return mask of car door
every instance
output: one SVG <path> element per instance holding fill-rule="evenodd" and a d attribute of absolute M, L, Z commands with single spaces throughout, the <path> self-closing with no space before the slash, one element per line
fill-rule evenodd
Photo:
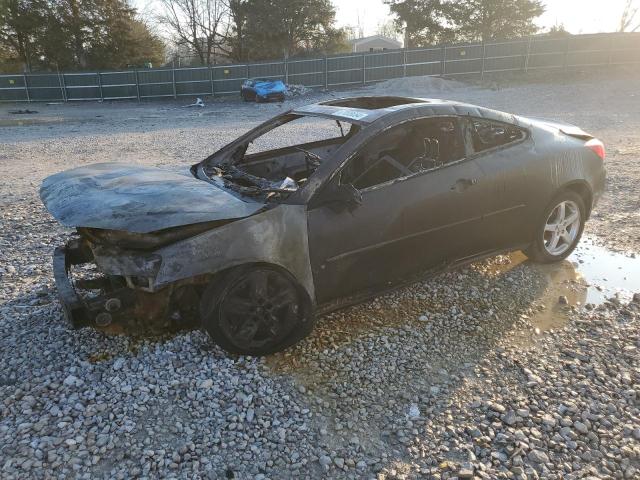
<path fill-rule="evenodd" d="M 487 249 L 505 249 L 521 246 L 531 240 L 535 223 L 532 219 L 538 210 L 539 198 L 545 198 L 546 193 L 541 190 L 548 181 L 542 177 L 546 171 L 540 166 L 541 160 L 526 129 L 507 123 L 484 119 L 469 117 L 467 121 L 472 152 L 472 156 L 485 175 L 487 195 L 489 200 L 488 211 L 484 216 L 481 241 L 486 245 Z"/>
<path fill-rule="evenodd" d="M 462 157 L 449 162 L 434 162 L 434 152 L 425 152 L 429 149 L 418 119 L 380 133 L 347 162 L 344 168 L 332 181 L 340 184 L 353 183 L 362 196 L 359 205 L 341 209 L 323 202 L 322 193 L 331 192 L 336 185 L 327 185 L 310 204 L 308 215 L 310 255 L 318 304 L 370 289 L 378 289 L 415 272 L 436 266 L 474 250 L 474 236 L 481 222 L 484 204 L 473 201 L 478 185 L 482 185 L 482 172 L 474 162 L 465 158 L 464 143 L 456 120 L 456 131 L 458 146 L 462 146 Z M 420 158 L 423 165 L 415 168 L 415 158 Z M 402 153 L 394 150 L 397 145 Z"/>

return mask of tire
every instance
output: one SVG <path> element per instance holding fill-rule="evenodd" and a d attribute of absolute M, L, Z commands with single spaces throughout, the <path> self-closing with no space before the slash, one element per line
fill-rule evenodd
<path fill-rule="evenodd" d="M 535 229 L 535 236 L 533 242 L 524 252 L 527 257 L 536 263 L 552 263 L 562 261 L 570 255 L 578 244 L 584 229 L 586 217 L 586 210 L 583 200 L 577 193 L 567 190 L 557 194 L 545 210 Z M 577 213 L 577 219 L 573 220 Z"/>
<path fill-rule="evenodd" d="M 220 278 L 213 280 L 203 293 L 200 307 L 203 326 L 214 342 L 226 351 L 233 354 L 260 356 L 272 354 L 286 349 L 305 337 L 312 331 L 315 321 L 307 295 L 291 274 L 281 269 L 270 266 L 249 266 L 234 268 Z"/>
<path fill-rule="evenodd" d="M 244 102 L 248 102 L 250 101 L 248 97 L 245 93 L 241 93 L 242 98 Z"/>

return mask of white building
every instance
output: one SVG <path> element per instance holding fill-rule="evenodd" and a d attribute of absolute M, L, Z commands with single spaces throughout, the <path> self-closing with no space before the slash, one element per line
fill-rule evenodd
<path fill-rule="evenodd" d="M 372 36 L 349 40 L 352 48 L 352 52 L 371 52 L 398 49 L 402 48 L 402 43 L 398 40 L 380 35 L 376 35 Z"/>

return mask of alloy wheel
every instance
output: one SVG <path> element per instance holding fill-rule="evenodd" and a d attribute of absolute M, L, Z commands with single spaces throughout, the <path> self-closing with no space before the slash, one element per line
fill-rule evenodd
<path fill-rule="evenodd" d="M 580 209 L 574 201 L 568 200 L 564 200 L 553 209 L 546 222 L 543 234 L 543 242 L 545 250 L 551 255 L 558 256 L 566 252 L 574 243 L 580 231 L 582 219 Z"/>
<path fill-rule="evenodd" d="M 266 348 L 276 345 L 289 335 L 301 316 L 301 309 L 299 305 L 299 296 L 295 286 L 285 277 L 276 271 L 267 269 L 258 269 L 250 272 L 227 291 L 220 305 L 219 316 L 219 325 L 227 337 L 235 346 L 244 350 Z"/>

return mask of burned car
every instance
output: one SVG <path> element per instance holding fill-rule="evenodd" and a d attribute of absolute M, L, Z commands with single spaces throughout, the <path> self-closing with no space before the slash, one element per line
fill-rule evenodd
<path fill-rule="evenodd" d="M 221 347 L 233 353 L 260 355 L 280 351 L 311 332 L 316 314 L 347 306 L 414 279 L 497 253 L 521 249 L 535 262 L 557 262 L 567 257 L 578 243 L 586 220 L 605 187 L 604 144 L 575 126 L 518 116 L 452 101 L 390 97 L 362 97 L 336 100 L 297 108 L 263 123 L 185 171 L 112 163 L 89 165 L 53 175 L 44 181 L 40 196 L 51 214 L 67 227 L 76 227 L 78 236 L 54 252 L 55 281 L 67 316 L 73 325 L 103 325 L 140 316 L 149 321 L 195 317 Z M 94 265 L 97 275 L 74 283 L 70 277 L 72 270 Z M 306 142 L 291 141 L 304 135 Z"/>

